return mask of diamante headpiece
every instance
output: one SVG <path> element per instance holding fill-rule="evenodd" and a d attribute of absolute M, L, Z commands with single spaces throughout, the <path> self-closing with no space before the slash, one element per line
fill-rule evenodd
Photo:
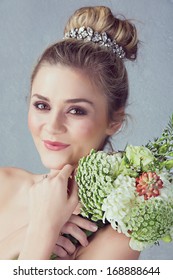
<path fill-rule="evenodd" d="M 96 43 L 100 46 L 106 47 L 108 48 L 120 58 L 125 58 L 125 53 L 122 47 L 117 44 L 115 40 L 111 40 L 111 38 L 109 38 L 106 32 L 100 33 L 99 33 L 91 28 L 89 27 L 84 27 L 83 25 L 83 27 L 71 29 L 69 32 L 65 33 L 65 35 L 64 39 L 69 38 L 74 38 L 80 40 L 89 41 L 93 41 L 91 42 Z"/>

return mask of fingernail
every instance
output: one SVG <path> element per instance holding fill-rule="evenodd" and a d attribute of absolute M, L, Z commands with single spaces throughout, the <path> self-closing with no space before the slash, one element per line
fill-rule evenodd
<path fill-rule="evenodd" d="M 91 229 L 92 231 L 96 231 L 98 228 L 98 226 L 96 225 L 91 225 Z"/>
<path fill-rule="evenodd" d="M 87 241 L 85 241 L 84 246 L 84 247 L 88 246 L 89 242 Z"/>

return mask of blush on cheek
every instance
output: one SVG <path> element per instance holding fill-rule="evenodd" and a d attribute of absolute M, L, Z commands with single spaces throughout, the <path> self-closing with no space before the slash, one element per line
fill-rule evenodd
<path fill-rule="evenodd" d="M 81 137 L 81 139 L 84 138 L 86 139 L 92 137 L 93 134 L 94 136 L 96 129 L 96 127 L 92 124 L 84 123 L 86 124 L 79 125 L 76 130 L 79 132 L 77 132 L 79 140 Z"/>
<path fill-rule="evenodd" d="M 81 157 L 87 155 L 90 151 L 92 149 L 99 149 L 103 144 L 105 137 L 104 131 L 102 129 L 102 125 L 97 123 L 98 124 L 92 123 L 85 123 L 85 124 L 78 126 L 78 128 L 76 130 L 76 137 L 75 137 L 78 144 L 80 138 L 81 153 Z"/>

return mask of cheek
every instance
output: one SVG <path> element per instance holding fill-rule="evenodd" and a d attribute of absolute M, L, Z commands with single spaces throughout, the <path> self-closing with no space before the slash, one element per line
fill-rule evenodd
<path fill-rule="evenodd" d="M 79 138 L 81 140 L 80 143 L 86 143 L 86 141 L 89 143 L 93 142 L 102 141 L 102 138 L 106 137 L 102 129 L 102 125 L 97 123 L 98 122 L 92 121 L 86 121 L 88 122 L 78 123 L 79 124 L 75 126 L 75 129 L 73 129 L 73 134 L 76 140 L 79 142 Z"/>
<path fill-rule="evenodd" d="M 92 137 L 95 132 L 95 128 L 96 129 L 94 125 L 92 124 L 94 123 L 88 122 L 83 122 L 85 123 L 81 123 L 77 125 L 76 124 L 75 133 L 76 137 L 77 136 L 79 142 L 80 137 L 81 138 L 87 139 L 91 137 Z"/>

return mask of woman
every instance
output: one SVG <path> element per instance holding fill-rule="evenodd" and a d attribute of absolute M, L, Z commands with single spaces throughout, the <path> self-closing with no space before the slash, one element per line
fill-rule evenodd
<path fill-rule="evenodd" d="M 31 90 L 28 117 L 28 124 L 34 141 L 43 163 L 46 168 L 50 169 L 50 173 L 45 175 L 36 175 L 19 169 L 5 168 L 0 170 L 1 206 L 0 219 L 1 228 L 0 239 L 0 259 L 8 259 L 17 257 L 21 259 L 49 259 L 53 251 L 62 259 L 138 259 L 139 253 L 130 249 L 128 237 L 114 231 L 109 225 L 97 231 L 96 225 L 78 216 L 77 186 L 74 182 L 74 172 L 80 158 L 88 154 L 92 148 L 97 150 L 102 149 L 110 137 L 120 128 L 125 117 L 125 108 L 128 96 L 128 83 L 127 74 L 123 60 L 124 58 L 132 60 L 136 59 L 138 42 L 135 28 L 128 20 L 115 18 L 109 8 L 100 6 L 83 8 L 77 10 L 69 20 L 65 28 L 65 39 L 49 47 L 42 55 L 34 69 L 31 80 Z M 79 241 L 81 245 L 76 248 L 62 233 L 69 233 Z M 88 241 L 81 228 L 96 231 Z M 112 43 L 115 38 L 116 44 Z"/>

